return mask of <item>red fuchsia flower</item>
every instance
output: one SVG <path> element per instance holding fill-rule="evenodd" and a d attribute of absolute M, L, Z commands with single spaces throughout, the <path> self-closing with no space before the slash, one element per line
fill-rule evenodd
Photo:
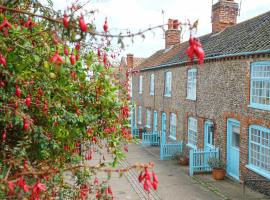
<path fill-rule="evenodd" d="M 10 181 L 8 181 L 8 185 L 9 191 L 8 195 L 10 196 L 10 195 L 14 194 L 14 189 L 15 187 L 14 182 Z"/>
<path fill-rule="evenodd" d="M 73 53 L 71 53 L 70 57 L 70 61 L 71 65 L 74 65 L 76 62 L 75 57 Z"/>
<path fill-rule="evenodd" d="M 58 64 L 61 64 L 65 61 L 63 59 L 59 54 L 57 50 L 54 55 L 51 59 L 51 62 Z"/>
<path fill-rule="evenodd" d="M 126 106 L 123 106 L 121 109 L 123 119 L 124 118 L 128 118 L 129 114 L 129 108 L 126 104 Z"/>
<path fill-rule="evenodd" d="M 101 52 L 99 47 L 98 50 L 98 54 L 97 52 L 98 58 L 99 61 L 101 57 Z"/>
<path fill-rule="evenodd" d="M 25 24 L 25 28 L 26 27 L 30 29 L 34 26 L 35 26 L 35 24 L 32 20 L 31 17 L 29 17 Z"/>
<path fill-rule="evenodd" d="M 81 185 L 80 190 L 80 196 L 82 200 L 86 200 L 89 192 L 89 189 L 87 185 L 86 184 L 82 184 L 84 185 Z"/>
<path fill-rule="evenodd" d="M 94 181 L 94 185 L 98 185 L 99 183 L 99 181 L 97 177 L 95 177 Z"/>
<path fill-rule="evenodd" d="M 79 51 L 81 46 L 80 47 L 80 43 L 77 43 L 75 46 L 76 51 L 78 52 Z"/>
<path fill-rule="evenodd" d="M 104 52 L 103 59 L 104 66 L 107 66 L 107 54 L 105 53 Z"/>
<path fill-rule="evenodd" d="M 28 161 L 26 160 L 24 160 L 24 169 L 27 170 L 28 168 Z"/>
<path fill-rule="evenodd" d="M 110 195 L 113 196 L 113 194 L 111 186 L 108 186 L 106 190 L 106 195 Z"/>
<path fill-rule="evenodd" d="M 190 59 L 191 61 L 192 62 L 193 62 L 194 56 L 194 55 L 196 56 L 198 60 L 198 64 L 202 64 L 204 60 L 205 54 L 201 44 L 198 39 L 194 38 L 191 36 L 190 35 L 189 41 L 189 45 L 190 45 L 186 51 L 186 53 Z"/>
<path fill-rule="evenodd" d="M 85 160 L 92 160 L 92 151 L 88 151 L 85 155 Z"/>
<path fill-rule="evenodd" d="M 64 49 L 64 53 L 67 57 L 69 54 L 69 52 L 68 47 L 65 46 Z"/>
<path fill-rule="evenodd" d="M 75 59 L 76 59 L 77 62 L 79 60 L 80 56 L 77 52 Z"/>
<path fill-rule="evenodd" d="M 144 180 L 143 186 L 145 191 L 150 192 L 151 187 L 152 188 L 155 190 L 157 189 L 158 183 L 158 178 L 157 176 L 153 171 L 151 175 L 149 171 L 149 170 L 146 166 L 144 173 L 142 171 L 140 174 L 138 178 L 138 180 L 141 184 Z M 152 176 L 152 180 L 151 182 L 151 178 Z"/>
<path fill-rule="evenodd" d="M 128 146 L 124 146 L 125 153 L 126 152 L 128 152 Z"/>
<path fill-rule="evenodd" d="M 6 18 L 5 16 L 4 20 L 0 26 L 0 31 L 4 30 L 5 29 L 7 30 L 13 27 L 11 25 Z"/>
<path fill-rule="evenodd" d="M 24 122 L 23 128 L 26 132 L 28 130 L 30 126 L 29 121 L 25 119 Z"/>
<path fill-rule="evenodd" d="M 7 136 L 7 132 L 5 131 L 3 131 L 2 136 L 2 141 L 5 141 Z"/>
<path fill-rule="evenodd" d="M 89 128 L 87 131 L 87 134 L 90 138 L 93 134 L 93 129 Z"/>
<path fill-rule="evenodd" d="M 30 108 L 31 103 L 31 99 L 29 94 L 25 100 L 25 103 L 28 108 Z"/>
<path fill-rule="evenodd" d="M 16 89 L 15 93 L 18 98 L 22 97 L 21 96 L 21 91 L 18 85 L 16 85 Z"/>
<path fill-rule="evenodd" d="M 35 105 L 38 109 L 40 105 L 40 101 L 38 97 L 36 97 Z"/>
<path fill-rule="evenodd" d="M 42 191 L 46 191 L 46 186 L 44 184 L 40 183 L 40 182 L 39 178 L 36 183 L 33 187 L 30 199 L 37 200 L 41 199 L 40 198 L 40 194 Z"/>
<path fill-rule="evenodd" d="M 68 28 L 69 24 L 68 17 L 65 12 L 63 19 L 63 24 L 65 28 Z"/>
<path fill-rule="evenodd" d="M 107 19 L 106 17 L 103 27 L 104 32 L 107 33 L 108 31 L 108 26 Z"/>
<path fill-rule="evenodd" d="M 98 141 L 96 137 L 93 137 L 92 140 L 93 143 L 97 143 L 97 141 Z"/>
<path fill-rule="evenodd" d="M 82 32 L 87 32 L 88 27 L 87 26 L 87 25 L 84 20 L 84 18 L 81 14 L 81 17 L 79 19 L 79 26 Z"/>
<path fill-rule="evenodd" d="M 4 65 L 2 66 L 6 67 L 7 63 L 5 58 L 0 52 L 0 65 Z"/>
<path fill-rule="evenodd" d="M 45 100 L 43 107 L 42 112 L 43 110 L 43 112 L 45 115 L 48 111 L 48 105 L 46 101 Z"/>
<path fill-rule="evenodd" d="M 29 188 L 25 181 L 23 177 L 22 177 L 15 183 L 25 191 L 23 192 L 28 192 L 29 190 Z"/>

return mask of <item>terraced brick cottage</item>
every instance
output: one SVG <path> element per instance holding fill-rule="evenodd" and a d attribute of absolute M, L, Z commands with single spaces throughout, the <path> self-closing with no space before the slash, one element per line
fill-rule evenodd
<path fill-rule="evenodd" d="M 133 101 L 136 105 L 136 123 L 138 127 L 146 127 L 152 130 L 165 130 L 169 141 L 183 140 L 191 148 L 208 148 L 219 147 L 222 159 L 227 163 L 227 175 L 237 180 L 242 180 L 248 177 L 270 179 L 270 11 L 241 23 L 236 24 L 238 9 L 238 4 L 231 0 L 219 0 L 212 8 L 212 32 L 199 38 L 204 48 L 206 54 L 205 63 L 201 67 L 196 64 L 190 65 L 185 53 L 189 43 L 180 41 L 180 31 L 174 26 L 169 26 L 165 38 L 165 49 L 159 50 L 139 65 L 140 74 L 133 76 Z M 171 25 L 172 20 L 168 20 Z"/>

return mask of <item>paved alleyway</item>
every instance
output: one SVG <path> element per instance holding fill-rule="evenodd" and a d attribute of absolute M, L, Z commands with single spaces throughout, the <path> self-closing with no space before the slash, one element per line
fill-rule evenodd
<path fill-rule="evenodd" d="M 241 200 L 241 185 L 228 180 L 219 182 L 214 181 L 209 175 L 198 175 L 191 178 L 188 174 L 188 168 L 178 165 L 175 160 L 171 160 L 163 161 L 159 160 L 159 155 L 158 148 L 152 147 L 146 148 L 142 148 L 141 145 L 130 145 L 126 160 L 120 163 L 122 167 L 136 163 L 153 161 L 155 164 L 155 171 L 159 178 L 159 187 L 157 192 L 153 192 L 148 196 L 143 190 L 142 186 L 137 182 L 138 172 L 134 170 L 132 170 L 123 177 L 119 179 L 118 177 L 113 177 L 110 182 L 113 187 L 117 200 L 125 200 L 129 199 L 136 200 L 144 199 L 161 200 L 223 200 L 227 199 L 234 200 Z M 247 190 L 247 200 L 264 200 L 269 199 L 260 194 Z"/>

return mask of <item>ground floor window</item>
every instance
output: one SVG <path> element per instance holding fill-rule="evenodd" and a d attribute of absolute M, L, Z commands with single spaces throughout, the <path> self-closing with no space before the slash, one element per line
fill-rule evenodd
<path fill-rule="evenodd" d="M 138 118 L 138 124 L 142 124 L 142 118 L 141 120 L 142 114 L 142 107 L 140 106 L 138 106 L 138 115 L 137 120 Z"/>
<path fill-rule="evenodd" d="M 146 127 L 149 128 L 151 127 L 151 110 L 147 109 L 146 112 Z"/>
<path fill-rule="evenodd" d="M 188 120 L 188 145 L 193 148 L 197 148 L 197 119 L 193 118 L 194 117 L 189 117 Z"/>
<path fill-rule="evenodd" d="M 176 140 L 176 114 L 175 113 L 171 113 L 170 116 L 170 137 L 171 139 Z"/>
<path fill-rule="evenodd" d="M 261 175 L 264 175 L 270 178 L 270 129 L 268 129 L 264 127 L 256 125 L 251 125 L 249 129 L 249 167 L 253 169 L 258 171 Z"/>

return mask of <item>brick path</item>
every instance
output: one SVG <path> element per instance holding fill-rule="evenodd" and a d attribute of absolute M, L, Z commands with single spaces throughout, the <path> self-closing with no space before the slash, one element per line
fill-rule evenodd
<path fill-rule="evenodd" d="M 171 160 L 163 161 L 159 160 L 159 149 L 154 147 L 143 148 L 139 145 L 130 145 L 126 160 L 121 162 L 119 166 L 124 167 L 136 163 L 153 161 L 155 164 L 155 171 L 159 178 L 159 186 L 158 191 L 151 192 L 149 196 L 144 190 L 137 180 L 138 174 L 137 170 L 132 170 L 123 177 L 121 178 L 116 177 L 111 180 L 111 183 L 117 200 L 126 200 L 130 199 L 135 200 L 208 200 L 241 200 L 241 185 L 229 180 L 215 182 L 210 175 L 197 175 L 192 178 L 188 175 L 188 167 L 179 166 L 175 160 Z M 247 200 L 265 200 L 269 198 L 255 192 L 247 190 Z"/>

